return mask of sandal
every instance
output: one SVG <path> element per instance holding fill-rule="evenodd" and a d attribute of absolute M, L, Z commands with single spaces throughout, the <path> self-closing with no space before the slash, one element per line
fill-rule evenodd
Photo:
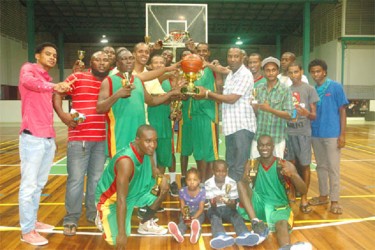
<path fill-rule="evenodd" d="M 342 214 L 343 210 L 341 206 L 337 204 L 331 206 L 329 211 L 334 214 Z"/>
<path fill-rule="evenodd" d="M 63 234 L 67 236 L 72 236 L 76 235 L 76 233 L 77 225 L 75 224 L 65 224 L 64 227 Z"/>
<path fill-rule="evenodd" d="M 308 213 L 312 212 L 312 210 L 310 206 L 308 205 L 310 204 L 304 204 L 306 205 L 301 204 L 300 205 L 299 207 L 301 212 L 305 214 L 310 214 Z"/>
<path fill-rule="evenodd" d="M 308 201 L 308 204 L 311 206 L 316 206 L 321 205 L 328 204 L 329 200 L 328 202 L 328 199 L 324 201 L 322 201 L 321 202 L 320 197 L 314 197 Z"/>

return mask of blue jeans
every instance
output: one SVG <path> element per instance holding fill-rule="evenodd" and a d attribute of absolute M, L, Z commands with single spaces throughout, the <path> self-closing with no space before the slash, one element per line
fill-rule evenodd
<path fill-rule="evenodd" d="M 182 213 L 179 213 L 179 222 L 178 227 L 182 235 L 184 235 L 187 229 L 187 226 L 184 221 L 182 215 Z M 197 218 L 200 223 L 200 225 L 202 225 L 205 219 L 205 217 L 204 212 Z M 196 213 L 196 209 L 195 211 L 190 211 L 190 215 L 192 216 Z"/>
<path fill-rule="evenodd" d="M 22 133 L 19 138 L 19 149 L 21 164 L 21 177 L 19 193 L 19 208 L 20 224 L 22 233 L 25 234 L 35 229 L 35 224 L 37 220 L 37 214 L 39 207 L 41 192 L 45 185 L 48 179 L 49 171 L 50 171 L 55 153 L 56 147 L 54 138 L 48 139 Z"/>
<path fill-rule="evenodd" d="M 66 186 L 65 207 L 67 212 L 64 218 L 63 225 L 72 223 L 77 225 L 82 212 L 82 204 L 84 188 L 84 181 L 85 175 L 87 175 L 86 186 L 85 204 L 86 210 L 86 218 L 91 220 L 95 219 L 96 214 L 95 199 L 95 191 L 99 180 L 103 171 L 106 158 L 105 157 L 105 141 L 96 142 L 82 141 L 68 141 L 67 158 L 67 163 L 68 177 Z"/>
<path fill-rule="evenodd" d="M 223 224 L 223 220 L 229 222 L 231 222 L 236 232 L 237 236 L 241 234 L 249 231 L 246 226 L 242 218 L 238 213 L 237 210 L 229 208 L 228 206 L 221 206 L 219 207 L 212 207 L 208 209 L 207 215 L 210 220 L 211 224 L 212 236 L 215 237 L 219 236 L 221 234 L 226 234 Z"/>
<path fill-rule="evenodd" d="M 237 182 L 242 178 L 244 171 L 244 165 L 250 157 L 251 144 L 255 133 L 243 129 L 225 137 L 226 153 L 226 161 L 228 165 L 228 176 L 235 180 Z"/>

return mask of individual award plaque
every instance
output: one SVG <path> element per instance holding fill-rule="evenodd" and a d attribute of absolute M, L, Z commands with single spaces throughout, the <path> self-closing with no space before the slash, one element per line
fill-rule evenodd
<path fill-rule="evenodd" d="M 161 188 L 160 189 L 160 185 L 162 181 L 163 176 L 161 175 L 157 175 L 156 178 L 156 182 L 152 189 L 151 188 L 151 193 L 156 196 L 159 196 Z"/>
<path fill-rule="evenodd" d="M 183 72 L 183 77 L 189 81 L 187 85 L 181 88 L 181 93 L 184 94 L 192 96 L 193 95 L 199 94 L 199 90 L 194 84 L 195 81 L 199 79 L 199 72 L 202 68 L 203 66 L 203 62 L 199 55 L 194 54 L 190 54 L 190 55 L 185 56 L 181 63 L 181 67 Z"/>
<path fill-rule="evenodd" d="M 223 198 L 222 198 L 224 202 L 228 202 L 230 199 L 230 198 L 229 194 L 232 188 L 231 183 L 230 185 L 229 183 L 225 185 L 225 194 Z"/>
<path fill-rule="evenodd" d="M 184 213 L 183 219 L 185 223 L 186 224 L 190 224 L 191 222 L 190 209 L 188 205 L 186 205 L 183 207 Z"/>

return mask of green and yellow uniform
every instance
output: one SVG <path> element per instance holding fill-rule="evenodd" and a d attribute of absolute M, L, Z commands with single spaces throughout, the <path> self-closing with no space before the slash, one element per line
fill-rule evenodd
<path fill-rule="evenodd" d="M 274 232 L 276 222 L 283 220 L 289 221 L 288 222 L 290 229 L 293 227 L 293 212 L 289 205 L 289 201 L 286 192 L 285 183 L 290 180 L 284 179 L 282 182 L 281 178 L 287 178 L 278 173 L 278 158 L 275 157 L 271 166 L 265 166 L 258 160 L 257 174 L 252 191 L 252 203 L 256 216 L 267 223 L 270 231 Z M 249 218 L 244 208 L 239 205 L 238 211 L 244 219 L 249 220 Z"/>
<path fill-rule="evenodd" d="M 218 122 L 218 106 L 216 102 L 212 100 L 203 99 L 201 100 L 196 100 L 192 99 L 191 108 L 190 112 L 192 119 L 192 130 L 193 150 L 194 158 L 197 160 L 203 160 L 207 162 L 213 161 L 218 159 L 217 135 L 216 126 Z M 203 71 L 202 77 L 198 80 L 193 83 L 197 86 L 202 86 L 205 88 L 214 92 L 216 91 L 215 80 L 212 70 L 206 67 Z"/>
<path fill-rule="evenodd" d="M 131 232 L 131 217 L 135 206 L 140 207 L 153 204 L 158 197 L 150 193 L 155 181 L 152 177 L 152 170 L 150 157 L 146 155 L 142 158 L 136 150 L 134 146 L 130 143 L 127 147 L 121 150 L 113 157 L 104 171 L 97 185 L 95 197 L 95 203 L 103 225 L 104 233 L 104 237 L 107 242 L 113 246 L 116 242 L 116 238 L 118 234 L 117 215 L 116 216 L 117 208 L 116 171 L 115 167 L 116 161 L 126 158 L 130 159 L 133 163 L 134 170 L 130 181 L 129 182 L 128 193 L 126 199 L 127 208 L 126 215 L 126 225 L 125 223 L 126 234 L 129 236 Z"/>
<path fill-rule="evenodd" d="M 170 105 L 160 104 L 162 105 L 154 106 L 152 107 L 148 106 L 148 118 L 150 125 L 154 127 L 157 133 L 158 139 L 157 138 L 158 145 L 156 149 L 157 159 L 157 165 L 164 167 L 172 167 L 172 154 L 173 150 L 172 145 L 172 137 L 173 133 L 171 120 L 169 119 L 170 113 Z M 164 91 L 167 92 L 171 91 L 172 88 L 169 80 L 167 79 L 162 82 L 161 86 Z"/>
<path fill-rule="evenodd" d="M 135 89 L 131 92 L 131 96 L 127 98 L 121 98 L 116 101 L 106 115 L 106 120 L 107 142 L 106 152 L 111 159 L 118 151 L 127 146 L 130 142 L 134 140 L 138 127 L 146 123 L 145 117 L 144 96 L 144 89 L 142 81 L 138 77 L 133 77 L 130 82 L 135 85 Z M 118 91 L 122 86 L 121 80 L 124 78 L 119 72 L 118 74 L 108 77 L 110 95 L 112 95 Z"/>

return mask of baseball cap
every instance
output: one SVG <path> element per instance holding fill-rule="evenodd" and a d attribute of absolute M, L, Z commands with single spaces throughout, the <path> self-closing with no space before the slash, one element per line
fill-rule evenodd
<path fill-rule="evenodd" d="M 269 57 L 265 58 L 262 62 L 261 67 L 262 65 L 262 69 L 267 63 L 275 63 L 279 68 L 280 66 L 280 61 L 276 58 L 272 57 Z"/>

